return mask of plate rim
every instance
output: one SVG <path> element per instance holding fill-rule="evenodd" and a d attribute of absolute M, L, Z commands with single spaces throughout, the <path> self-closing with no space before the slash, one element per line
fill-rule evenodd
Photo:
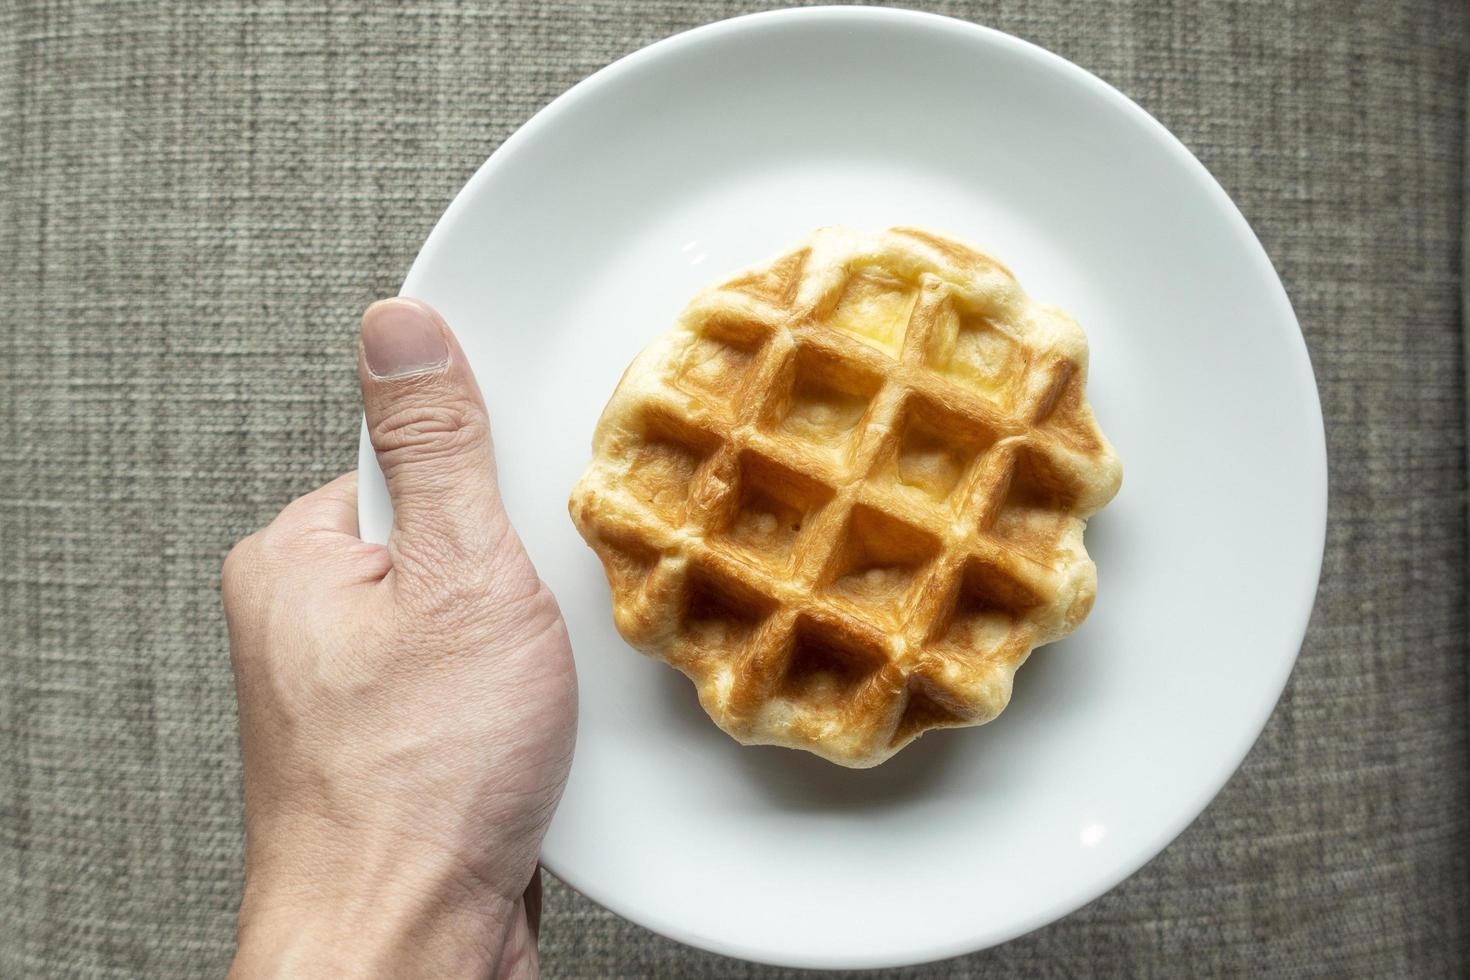
<path fill-rule="evenodd" d="M 1157 836 L 1089 887 L 1066 892 L 1032 915 L 1000 929 L 982 927 L 946 942 L 854 954 L 811 949 L 799 955 L 698 933 L 659 913 L 630 903 L 544 857 L 541 864 L 571 888 L 618 915 L 673 940 L 714 953 L 775 966 L 822 969 L 881 969 L 940 961 L 1003 944 L 1070 915 L 1120 885 L 1174 842 L 1207 808 L 1239 770 L 1275 710 L 1298 659 L 1316 603 L 1325 549 L 1329 485 L 1326 435 L 1321 400 L 1306 341 L 1284 285 L 1259 238 L 1221 184 L 1176 135 L 1120 90 L 1073 62 L 1030 41 L 984 25 L 939 14 L 887 7 L 819 6 L 748 13 L 675 33 L 628 53 L 583 78 L 546 104 L 505 139 L 472 174 L 436 221 L 405 276 L 399 295 L 414 296 L 449 232 L 505 162 L 579 100 L 614 79 L 681 48 L 776 21 L 840 21 L 926 27 L 965 36 L 980 47 L 997 45 L 1044 64 L 1137 118 L 1160 147 L 1184 165 L 1221 214 L 1259 272 L 1285 330 L 1290 367 L 1309 413 L 1308 426 L 1315 450 L 1298 471 L 1299 494 L 1315 528 L 1306 565 L 1314 572 L 1304 577 L 1291 621 L 1289 654 L 1278 658 L 1272 696 L 1238 732 L 1230 759 L 1187 806 L 1178 807 Z M 366 524 L 376 516 L 377 506 L 359 480 L 359 508 Z M 371 453 L 364 425 L 359 446 L 359 469 Z"/>

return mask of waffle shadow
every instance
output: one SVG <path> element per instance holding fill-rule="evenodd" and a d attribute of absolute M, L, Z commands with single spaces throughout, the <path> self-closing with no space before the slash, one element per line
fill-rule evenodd
<path fill-rule="evenodd" d="M 924 799 L 953 772 L 975 756 L 976 744 L 963 741 L 984 736 L 983 728 L 955 729 L 927 733 L 888 762 L 870 769 L 847 769 L 803 751 L 771 746 L 742 746 L 717 728 L 701 708 L 695 691 L 689 680 L 674 670 L 660 669 L 658 673 L 670 719 L 678 728 L 678 738 L 701 744 L 701 749 L 715 752 L 721 763 L 739 771 L 752 792 L 761 794 L 776 806 L 796 811 L 861 811 L 906 805 Z"/>

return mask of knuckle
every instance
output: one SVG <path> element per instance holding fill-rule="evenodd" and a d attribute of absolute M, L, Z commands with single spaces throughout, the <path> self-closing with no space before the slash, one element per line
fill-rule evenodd
<path fill-rule="evenodd" d="M 302 552 L 300 531 L 279 516 L 276 520 L 236 543 L 227 554 L 221 567 L 220 587 L 227 606 L 249 603 L 273 593 L 283 578 L 300 579 L 298 571 L 309 556 Z"/>
<path fill-rule="evenodd" d="M 255 534 L 256 542 L 255 550 L 258 565 L 278 565 L 289 555 L 295 535 L 292 527 L 278 515 L 276 520 Z"/>
<path fill-rule="evenodd" d="M 241 592 L 255 575 L 258 561 L 258 542 L 256 533 L 239 540 L 226 555 L 221 567 L 220 583 L 222 592 L 227 600 Z"/>
<path fill-rule="evenodd" d="M 483 408 L 463 396 L 447 400 L 440 399 L 434 402 L 415 402 L 397 407 L 374 422 L 370 429 L 371 440 L 385 463 L 390 465 L 405 461 L 417 461 L 455 455 L 484 439 L 488 431 L 488 420 Z"/>

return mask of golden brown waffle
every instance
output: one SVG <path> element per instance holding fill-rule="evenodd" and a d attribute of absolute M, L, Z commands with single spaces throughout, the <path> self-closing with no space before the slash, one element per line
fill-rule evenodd
<path fill-rule="evenodd" d="M 1122 469 L 1085 400 L 1087 340 L 1069 316 L 1029 300 L 1003 265 L 971 248 L 926 232 L 899 227 L 876 235 L 829 227 L 777 259 L 696 296 L 672 330 L 645 350 L 628 369 L 597 424 L 592 462 L 570 497 L 571 517 L 606 567 L 618 630 L 631 645 L 680 669 L 695 682 L 701 703 L 719 726 L 741 742 L 802 748 L 849 767 L 875 766 L 929 728 L 984 724 L 1008 704 L 1014 671 L 1034 647 L 1066 635 L 1089 613 L 1095 594 L 1095 570 L 1082 542 L 1085 519 L 1116 494 Z"/>

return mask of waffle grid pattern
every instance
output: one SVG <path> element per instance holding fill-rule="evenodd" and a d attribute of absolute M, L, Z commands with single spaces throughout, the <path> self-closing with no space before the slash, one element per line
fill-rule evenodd
<path fill-rule="evenodd" d="M 993 718 L 1009 699 L 1011 675 L 1033 648 L 1069 631 L 1090 608 L 1092 567 L 1080 545 L 1079 504 L 1088 493 L 1079 460 L 1105 450 L 1090 424 L 1049 426 L 1052 416 L 1086 410 L 1077 363 L 1050 350 L 1033 349 L 990 318 L 959 316 L 951 282 L 929 271 L 907 280 L 879 267 L 849 267 L 811 306 L 797 301 L 812 251 L 808 247 L 721 288 L 703 314 L 685 319 L 690 335 L 660 382 L 623 397 L 630 438 L 620 446 L 620 478 L 599 483 L 598 499 L 617 503 L 582 511 L 614 589 L 617 627 L 634 646 L 656 653 L 694 678 L 707 710 L 737 739 L 804 747 L 846 765 L 874 765 L 929 728 L 977 724 Z M 967 362 L 954 354 L 968 337 L 984 356 Z M 1079 554 L 1059 563 L 1057 551 L 1075 531 Z M 983 377 L 998 358 L 1007 370 Z"/>

